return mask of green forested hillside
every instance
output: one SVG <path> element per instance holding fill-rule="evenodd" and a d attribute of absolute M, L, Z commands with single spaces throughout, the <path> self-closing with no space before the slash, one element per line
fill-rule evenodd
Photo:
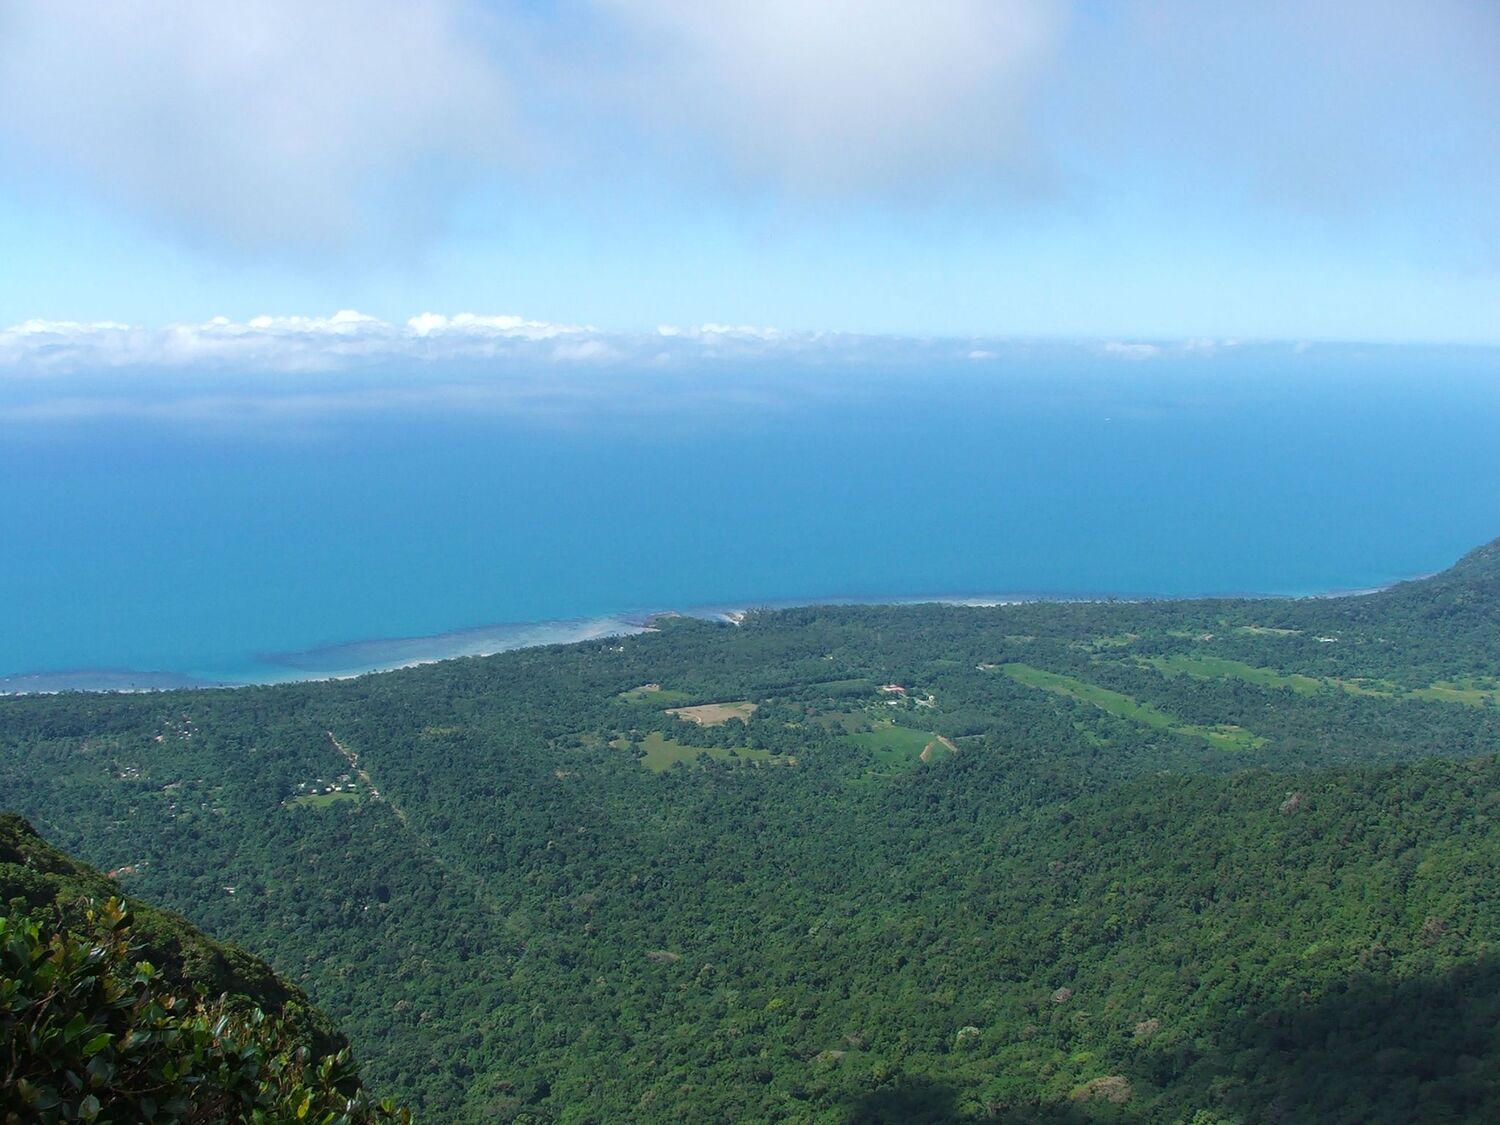
<path fill-rule="evenodd" d="M 364 1092 L 342 1037 L 299 989 L 278 979 L 264 962 L 207 937 L 184 920 L 140 903 L 121 901 L 109 879 L 49 846 L 20 817 L 0 814 L 0 1119 L 8 1123 L 97 1121 L 133 1125 L 139 1122 L 307 1121 L 316 1125 L 353 1125 L 410 1120 L 405 1111 L 375 1102 Z"/>
<path fill-rule="evenodd" d="M 1442 575 L 1373 595 L 1337 599 L 815 608 L 750 614 L 739 627 L 672 618 L 640 636 L 457 661 L 342 682 L 222 691 L 0 699 L 0 801 L 137 892 L 264 956 L 348 1031 L 375 1087 L 415 1102 L 428 1120 L 602 1121 L 647 1120 L 1467 1121 L 1500 1113 L 1500 981 L 1494 961 L 1500 941 L 1500 546 L 1490 544 Z"/>
<path fill-rule="evenodd" d="M 348 1044 L 327 1017 L 310 1004 L 302 990 L 277 978 L 267 963 L 234 947 L 209 939 L 184 919 L 141 902 L 131 903 L 133 944 L 137 954 L 151 961 L 172 985 L 246 997 L 269 1014 L 284 1018 L 321 1051 L 336 1051 Z M 100 905 L 120 895 L 120 887 L 97 871 L 76 861 L 43 840 L 28 823 L 14 814 L 0 814 L 0 905 L 51 922 L 53 930 L 78 927 L 89 904 Z"/>

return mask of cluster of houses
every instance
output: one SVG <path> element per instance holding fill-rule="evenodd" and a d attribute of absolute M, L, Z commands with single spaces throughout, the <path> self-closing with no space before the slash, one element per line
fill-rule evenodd
<path fill-rule="evenodd" d="M 168 736 L 183 740 L 190 740 L 197 729 L 190 717 L 183 715 L 177 721 L 169 720 L 163 724 L 163 731 L 154 736 L 153 742 L 160 744 L 165 742 Z"/>
<path fill-rule="evenodd" d="M 890 683 L 879 686 L 879 691 L 888 697 L 886 701 L 889 706 L 896 706 L 903 701 L 910 699 L 916 706 L 929 708 L 934 707 L 936 703 L 935 696 L 930 693 L 919 697 L 911 695 L 907 687 L 896 683 Z"/>
<path fill-rule="evenodd" d="M 348 772 L 335 779 L 329 780 L 319 777 L 310 782 L 298 782 L 292 797 L 354 793 L 358 792 L 358 784 Z"/>

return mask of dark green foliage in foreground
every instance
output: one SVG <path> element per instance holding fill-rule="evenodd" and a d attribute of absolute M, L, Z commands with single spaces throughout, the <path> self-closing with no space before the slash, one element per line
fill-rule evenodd
<path fill-rule="evenodd" d="M 373 1107 L 362 1094 L 346 1052 L 316 1060 L 287 1025 L 224 1000 L 182 995 L 165 986 L 149 961 L 134 961 L 128 941 L 128 916 L 113 899 L 88 918 L 112 931 L 102 939 L 70 933 L 50 933 L 23 915 L 0 916 L 0 1069 L 5 1078 L 0 1107 L 6 1121 L 152 1122 L 303 1121 L 334 1125 L 410 1118 L 391 1107 Z"/>
<path fill-rule="evenodd" d="M 740 628 L 669 619 L 652 635 L 447 663 L 345 682 L 230 691 L 0 700 L 0 799 L 137 890 L 266 955 L 347 1028 L 377 1088 L 414 1100 L 431 1120 L 598 1121 L 1481 1121 L 1500 1110 L 1500 549 L 1491 544 L 1441 576 L 1358 599 L 823 608 L 752 614 Z M 743 700 L 759 705 L 750 721 L 696 728 L 668 707 Z M 653 735 L 704 755 L 653 774 L 632 756 Z M 1058 693 L 1000 671 L 1008 663 L 1051 674 L 1030 681 L 1099 689 Z"/>
<path fill-rule="evenodd" d="M 237 948 L 208 938 L 183 918 L 139 901 L 130 904 L 130 937 L 135 954 L 151 962 L 160 977 L 175 989 L 248 998 L 320 1053 L 333 1054 L 349 1045 L 327 1016 L 312 1005 L 301 989 L 280 979 L 265 962 Z M 88 923 L 92 907 L 119 895 L 117 884 L 47 843 L 20 816 L 0 813 L 0 908 L 26 913 L 54 932 L 80 930 L 102 939 L 114 931 Z"/>
<path fill-rule="evenodd" d="M 26 908 L 27 896 L 7 895 L 11 904 L 0 915 L 0 1119 L 9 1122 L 262 1122 L 305 1121 L 333 1125 L 410 1120 L 403 1110 L 373 1105 L 362 1091 L 347 1048 L 319 1055 L 307 1028 L 308 1012 L 288 1013 L 288 989 L 271 979 L 272 995 L 282 1014 L 270 1016 L 248 996 L 223 993 L 213 1000 L 196 981 L 175 978 L 145 958 L 134 937 L 131 914 L 119 900 L 72 900 L 73 881 L 91 876 L 45 846 L 10 816 L 0 823 L 0 893 L 24 890 L 32 897 L 49 881 L 54 892 L 34 917 Z M 177 936 L 197 954 L 225 965 L 249 959 L 186 930 Z M 26 861 L 41 858 L 40 870 Z"/>

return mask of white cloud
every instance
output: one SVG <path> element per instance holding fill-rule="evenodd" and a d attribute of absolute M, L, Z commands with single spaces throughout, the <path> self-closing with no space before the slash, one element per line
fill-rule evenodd
<path fill-rule="evenodd" d="M 684 327 L 669 325 L 659 326 L 656 331 L 661 337 L 702 341 L 717 341 L 724 338 L 769 341 L 783 336 L 779 329 L 759 326 L 707 323 L 697 326 Z"/>
<path fill-rule="evenodd" d="M 1116 358 L 1132 360 L 1140 360 L 1156 358 L 1163 354 L 1162 348 L 1153 344 L 1110 341 L 1102 345 L 1100 350 L 1104 355 Z"/>
<path fill-rule="evenodd" d="M 202 327 L 207 331 L 221 331 L 229 333 L 241 333 L 247 331 L 259 333 L 295 335 L 333 335 L 352 336 L 370 332 L 382 332 L 389 327 L 377 318 L 360 313 L 355 310 L 341 310 L 327 318 L 296 316 L 274 317 L 265 315 L 252 318 L 244 327 L 235 325 L 224 317 L 215 317 Z"/>
<path fill-rule="evenodd" d="M 1069 144 L 1089 156 L 1104 192 L 1115 178 L 1139 176 L 1142 166 L 1168 171 L 1183 204 L 1211 194 L 1234 200 L 1243 214 L 1267 209 L 1347 222 L 1352 217 L 1361 240 L 1371 238 L 1369 214 L 1383 207 L 1425 207 L 1441 199 L 1444 211 L 1491 216 L 1494 178 L 1500 171 L 1500 120 L 1492 109 L 1500 95 L 1500 6 L 1486 0 L 1317 0 L 1257 0 L 1251 3 L 1203 3 L 1198 0 L 1138 0 L 1113 6 L 1107 16 L 1080 20 L 1058 91 L 1058 118 L 1069 132 Z M 1433 208 L 1428 221 L 1453 221 Z M 1497 228 L 1485 218 L 1491 239 Z"/>
<path fill-rule="evenodd" d="M 421 313 L 397 324 L 347 309 L 325 317 L 300 315 L 258 316 L 239 322 L 223 317 L 151 328 L 108 322 L 29 321 L 0 331 L 0 375 L 60 374 L 124 369 L 246 373 L 342 371 L 393 364 L 412 365 L 478 364 L 496 370 L 552 366 L 673 367 L 704 361 L 752 360 L 769 356 L 810 363 L 895 363 L 926 352 L 929 345 L 918 340 L 812 332 L 787 332 L 771 327 L 710 323 L 689 327 L 666 326 L 646 333 L 610 333 L 588 326 L 535 320 L 515 315 Z"/>
<path fill-rule="evenodd" d="M 132 326 L 112 321 L 85 322 L 61 320 L 32 319 L 0 330 L 0 369 L 52 369 L 73 370 L 79 357 L 90 355 L 108 356 L 129 354 L 142 345 L 142 333 Z"/>
<path fill-rule="evenodd" d="M 595 7 L 613 19 L 629 43 L 622 85 L 648 119 L 671 130 L 686 127 L 696 136 L 696 149 L 714 149 L 743 171 L 814 195 L 939 189 L 973 173 L 1028 183 L 1037 177 L 1038 161 L 1029 123 L 1032 98 L 1066 27 L 1068 5 L 1042 0 L 749 0 L 595 0 Z"/>
<path fill-rule="evenodd" d="M 452 316 L 426 312 L 407 320 L 408 331 L 419 337 L 453 337 L 458 336 L 545 339 L 594 331 L 591 327 L 528 320 L 515 315 L 481 315 L 470 313 L 460 313 Z"/>
<path fill-rule="evenodd" d="M 806 396 L 821 401 L 838 386 L 867 386 L 870 373 L 930 374 L 982 363 L 986 379 L 1075 370 L 1080 363 L 1152 358 L 1148 364 L 1119 363 L 1121 378 L 1149 380 L 1176 370 L 1207 376 L 1221 351 L 1204 349 L 1198 341 L 1142 343 L 992 338 L 924 338 L 767 330 L 756 334 L 727 334 L 688 329 L 673 333 L 609 333 L 505 316 L 427 314 L 396 324 L 346 310 L 328 317 L 280 316 L 145 328 L 113 322 L 30 321 L 0 330 L 0 423 L 54 425 L 113 417 L 232 428 L 266 422 L 277 434 L 296 434 L 298 424 L 326 417 L 449 412 L 520 415 L 571 425 L 581 410 L 698 418 L 720 407 L 779 409 Z M 1304 352 L 1308 345 L 1254 343 L 1239 345 L 1278 359 Z M 471 325 L 466 329 L 422 333 L 434 318 Z M 525 326 L 525 333 L 481 327 L 484 323 Z M 1319 344 L 1319 353 L 1336 356 L 1341 345 Z"/>
<path fill-rule="evenodd" d="M 617 353 L 603 341 L 596 338 L 574 342 L 570 341 L 558 344 L 552 351 L 551 356 L 555 361 L 566 362 L 575 362 L 598 361 L 616 358 Z"/>
<path fill-rule="evenodd" d="M 690 370 L 699 365 L 775 361 L 774 365 L 877 368 L 960 362 L 1030 363 L 1040 356 L 1088 352 L 1121 360 L 1208 360 L 1242 344 L 1234 340 L 1194 339 L 1155 343 L 1119 341 L 1076 342 L 977 337 L 959 339 L 787 331 L 771 327 L 708 323 L 692 327 L 662 326 L 650 332 L 608 332 L 589 326 L 530 319 L 518 315 L 426 312 L 394 323 L 349 309 L 328 316 L 264 315 L 237 322 L 225 317 L 153 328 L 108 321 L 90 322 L 31 320 L 0 330 L 0 378 L 119 370 L 181 372 L 190 375 L 349 371 L 393 367 L 401 370 L 463 368 L 496 372 L 587 367 L 614 371 L 656 369 Z"/>
<path fill-rule="evenodd" d="M 441 181 L 460 167 L 490 161 L 513 141 L 506 84 L 475 33 L 480 16 L 470 0 L 237 0 L 233 4 L 172 0 L 7 0 L 0 12 L 0 132 L 115 199 L 185 224 L 210 238 L 251 243 L 338 245 L 359 229 L 407 226 L 429 188 L 413 188 L 412 170 L 424 166 L 424 179 Z"/>
<path fill-rule="evenodd" d="M 129 331 L 131 327 L 125 323 L 110 321 L 88 322 L 31 319 L 5 330 L 18 338 L 25 337 L 71 337 L 83 334 Z"/>
<path fill-rule="evenodd" d="M 744 196 L 846 205 L 1060 189 L 1084 209 L 1125 189 L 1164 203 L 1222 199 L 1245 214 L 1267 206 L 1356 218 L 1364 240 L 1372 204 L 1421 205 L 1458 252 L 1491 267 L 1498 234 L 1490 198 L 1500 163 L 1498 7 L 1469 0 L 1336 0 L 1206 4 L 1182 0 L 1129 0 L 1103 5 L 1056 0 L 597 0 L 566 6 L 514 0 L 237 0 L 0 0 L 0 156 L 12 178 L 87 187 L 110 205 L 154 215 L 209 241 L 300 250 L 305 258 L 352 246 L 402 264 L 401 245 L 438 231 L 453 187 L 477 179 L 513 205 L 577 201 L 618 180 L 673 202 L 676 190 L 709 187 L 710 205 L 733 208 Z"/>
<path fill-rule="evenodd" d="M 591 327 L 501 315 L 421 313 L 398 325 L 350 309 L 327 316 L 256 316 L 240 323 L 221 316 L 199 323 L 177 323 L 153 330 L 116 322 L 28 321 L 0 331 L 0 372 L 58 373 L 125 368 L 260 371 L 333 371 L 405 360 L 426 363 L 463 362 L 601 363 L 637 360 L 660 349 L 661 339 L 654 334 L 604 334 Z M 774 329 L 740 329 L 714 325 L 682 332 L 678 354 L 713 355 L 713 345 L 727 340 L 751 347 L 781 338 Z"/>

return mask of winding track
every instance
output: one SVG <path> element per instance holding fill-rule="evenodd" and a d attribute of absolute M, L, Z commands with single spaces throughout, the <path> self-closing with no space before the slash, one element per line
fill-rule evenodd
<path fill-rule="evenodd" d="M 339 741 L 331 731 L 325 731 L 333 745 L 348 763 L 350 767 L 367 788 L 374 802 L 385 801 L 403 826 L 409 827 L 406 815 L 398 806 L 384 798 L 367 773 L 359 764 L 359 756 Z"/>

